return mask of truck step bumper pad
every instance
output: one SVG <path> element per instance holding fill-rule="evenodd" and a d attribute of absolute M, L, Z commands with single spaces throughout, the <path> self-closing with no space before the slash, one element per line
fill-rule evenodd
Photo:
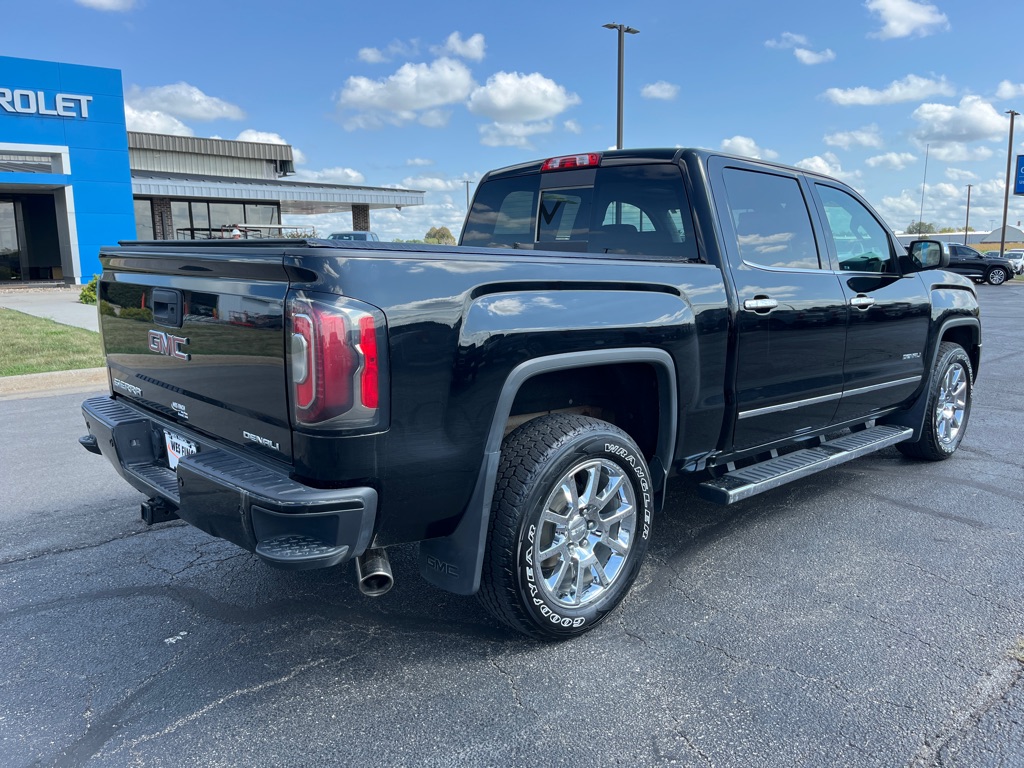
<path fill-rule="evenodd" d="M 111 397 L 96 397 L 82 403 L 87 427 L 98 448 L 124 479 L 147 496 L 160 498 L 176 509 L 178 516 L 200 529 L 254 552 L 267 562 L 281 568 L 300 569 L 327 567 L 361 554 L 368 547 L 374 530 L 378 497 L 374 488 L 318 489 L 291 479 L 285 469 L 257 461 L 177 424 L 173 424 Z M 199 452 L 181 458 L 175 471 L 167 467 L 160 436 L 166 427 L 194 442 Z"/>
<path fill-rule="evenodd" d="M 699 485 L 698 492 L 703 499 L 723 504 L 730 504 L 790 482 L 896 444 L 913 437 L 913 429 L 890 426 L 875 426 L 868 429 L 848 434 L 813 447 L 796 451 L 733 471 Z"/>

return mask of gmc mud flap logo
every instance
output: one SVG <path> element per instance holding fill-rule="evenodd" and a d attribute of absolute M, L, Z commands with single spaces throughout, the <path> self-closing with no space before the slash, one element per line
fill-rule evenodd
<path fill-rule="evenodd" d="M 181 349 L 188 345 L 190 341 L 188 338 L 169 334 L 155 330 L 149 330 L 148 335 L 148 349 L 153 352 L 181 360 L 188 361 L 191 359 L 191 355 Z"/>
<path fill-rule="evenodd" d="M 457 565 L 443 561 L 433 556 L 428 556 L 426 563 L 428 568 L 446 576 L 458 578 L 459 574 L 459 569 Z"/>

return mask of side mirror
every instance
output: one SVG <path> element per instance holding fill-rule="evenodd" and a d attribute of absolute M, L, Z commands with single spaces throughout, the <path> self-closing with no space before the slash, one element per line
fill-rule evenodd
<path fill-rule="evenodd" d="M 931 269 L 943 269 L 949 266 L 949 255 L 940 242 L 932 240 L 916 240 L 909 243 L 908 250 L 909 258 L 916 271 Z"/>

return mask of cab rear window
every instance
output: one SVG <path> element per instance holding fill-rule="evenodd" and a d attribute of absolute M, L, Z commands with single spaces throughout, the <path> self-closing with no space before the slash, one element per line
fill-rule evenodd
<path fill-rule="evenodd" d="M 679 168 L 671 163 L 638 166 L 598 168 L 592 186 L 567 185 L 563 188 L 541 188 L 541 173 L 485 182 L 477 195 L 461 241 L 466 246 L 565 250 L 630 257 L 696 260 L 698 256 L 690 211 Z"/>

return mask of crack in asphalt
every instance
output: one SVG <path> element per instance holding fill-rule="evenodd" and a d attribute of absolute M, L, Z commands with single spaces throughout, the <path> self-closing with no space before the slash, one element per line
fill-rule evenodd
<path fill-rule="evenodd" d="M 45 762 L 41 759 L 34 761 L 30 766 L 42 766 L 47 765 L 53 768 L 71 768 L 82 765 L 99 753 L 107 742 L 115 736 L 122 722 L 123 715 L 168 672 L 176 666 L 178 659 L 172 659 L 148 677 L 125 698 L 88 724 L 84 735 L 60 751 L 51 761 Z"/>
<path fill-rule="evenodd" d="M 863 496 L 869 497 L 904 510 L 915 512 L 964 525 L 980 530 L 994 530 L 993 526 L 983 522 L 951 513 L 933 509 L 905 501 L 895 499 L 879 494 L 864 490 L 858 488 L 858 493 Z"/>
<path fill-rule="evenodd" d="M 1008 658 L 984 675 L 979 681 L 966 704 L 960 711 L 954 711 L 947 723 L 938 734 L 924 736 L 922 748 L 905 764 L 907 768 L 929 768 L 942 765 L 941 753 L 954 739 L 975 729 L 985 715 L 1005 700 L 1009 692 L 1024 676 L 1024 664 L 1014 658 Z"/>
<path fill-rule="evenodd" d="M 494 657 L 488 657 L 488 662 L 508 683 L 511 690 L 515 706 L 519 709 L 526 709 L 523 703 L 519 689 L 514 675 L 500 666 Z"/>
<path fill-rule="evenodd" d="M 1014 613 L 1020 611 L 1019 607 L 1005 605 L 983 593 L 976 592 L 970 589 L 966 586 L 958 581 L 951 580 L 939 574 L 928 570 L 919 564 L 901 560 L 894 560 L 893 562 L 913 568 L 930 577 L 947 585 L 948 586 L 958 588 L 975 598 L 983 601 L 1002 611 Z"/>
<path fill-rule="evenodd" d="M 111 756 L 115 755 L 126 749 L 131 750 L 146 742 L 171 734 L 183 726 L 194 722 L 209 712 L 239 697 L 252 694 L 287 683 L 299 675 L 307 671 L 321 666 L 327 662 L 326 657 L 299 665 L 284 675 L 258 684 L 230 692 L 188 714 L 178 718 L 156 733 L 145 734 L 130 741 L 124 742 L 105 754 Z M 343 662 L 354 658 L 354 654 L 346 659 L 336 659 L 335 662 Z M 88 757 L 102 753 L 102 748 Z"/>
<path fill-rule="evenodd" d="M 142 530 L 126 532 L 98 542 L 68 546 L 21 556 L 5 558 L 0 558 L 0 567 L 32 561 L 43 557 L 73 553 L 101 547 L 138 536 L 145 535 L 161 529 L 153 528 L 147 528 Z M 168 524 L 160 524 L 168 527 L 182 527 L 188 525 L 183 521 L 174 521 Z"/>

